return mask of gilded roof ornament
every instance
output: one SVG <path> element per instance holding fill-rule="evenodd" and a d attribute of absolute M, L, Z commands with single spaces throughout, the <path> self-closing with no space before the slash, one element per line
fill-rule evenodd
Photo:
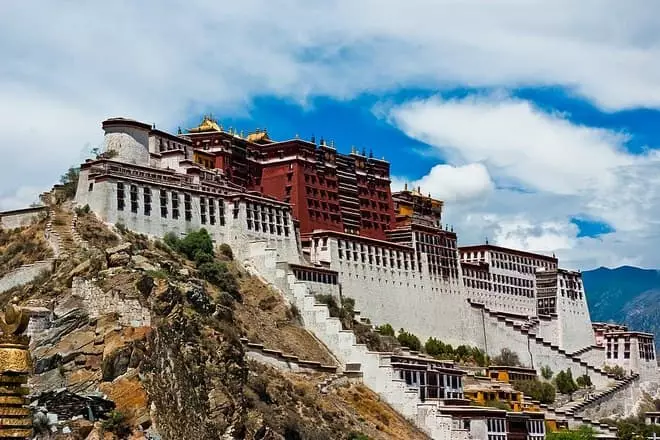
<path fill-rule="evenodd" d="M 22 439 L 33 438 L 31 411 L 26 397 L 29 392 L 27 385 L 28 377 L 32 373 L 33 365 L 29 350 L 29 337 L 23 334 L 27 329 L 29 322 L 29 312 L 15 305 L 16 299 L 15 297 L 12 303 L 8 304 L 4 312 L 0 316 L 0 328 L 3 332 L 0 336 L 0 382 L 2 390 L 2 396 L 0 396 L 0 413 L 2 417 L 0 425 L 0 439 Z"/>
<path fill-rule="evenodd" d="M 190 133 L 195 133 L 208 132 L 213 131 L 222 132 L 223 130 L 222 126 L 218 124 L 216 120 L 215 120 L 209 115 L 205 115 L 201 123 L 196 127 L 192 128 L 187 131 Z"/>

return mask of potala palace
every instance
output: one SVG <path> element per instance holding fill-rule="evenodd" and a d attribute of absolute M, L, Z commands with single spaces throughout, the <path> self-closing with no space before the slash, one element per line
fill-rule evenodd
<path fill-rule="evenodd" d="M 174 135 L 133 119 L 115 118 L 104 121 L 104 153 L 82 164 L 75 201 L 78 206 L 88 205 L 104 223 L 125 225 L 130 230 L 156 237 L 205 228 L 217 244 L 228 243 L 247 270 L 281 291 L 300 310 L 305 324 L 339 359 L 345 371 L 360 372 L 364 383 L 435 439 L 545 439 L 545 421 L 573 427 L 589 424 L 604 438 L 615 438 L 615 429 L 597 422 L 612 404 L 624 405 L 631 414 L 643 391 L 660 382 L 653 335 L 617 325 L 591 322 L 581 273 L 563 269 L 556 257 L 491 245 L 458 246 L 457 234 L 442 222 L 443 202 L 417 188 L 390 191 L 390 163 L 362 150 L 343 155 L 324 139 L 274 141 L 264 129 L 246 135 L 223 127 L 207 116 L 199 126 Z M 424 340 L 433 336 L 447 343 L 476 346 L 492 357 L 509 348 L 518 355 L 524 367 L 503 369 L 509 377 L 516 374 L 539 375 L 545 366 L 555 372 L 570 369 L 574 376 L 588 375 L 595 389 L 588 399 L 556 408 L 524 398 L 515 412 L 468 403 L 467 375 L 454 362 L 437 360 L 415 352 L 389 353 L 371 352 L 328 313 L 328 307 L 315 301 L 316 293 L 355 298 L 356 309 L 374 325 L 391 324 L 395 329 L 404 328 Z M 626 377 L 614 377 L 607 367 L 622 366 Z M 492 379 L 500 376 L 496 366 L 490 369 Z"/>

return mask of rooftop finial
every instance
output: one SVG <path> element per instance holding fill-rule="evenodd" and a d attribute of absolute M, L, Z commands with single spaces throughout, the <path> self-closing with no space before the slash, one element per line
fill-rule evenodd
<path fill-rule="evenodd" d="M 325 145 L 325 141 L 323 137 L 321 137 L 320 140 L 320 145 L 323 145 L 321 146 Z"/>
<path fill-rule="evenodd" d="M 316 139 L 314 134 L 312 134 L 311 139 L 311 143 L 316 144 Z"/>
<path fill-rule="evenodd" d="M 182 134 L 182 130 L 180 126 L 178 126 L 177 133 L 177 134 L 181 135 Z"/>
<path fill-rule="evenodd" d="M 365 157 L 366 157 L 366 150 L 363 146 L 362 150 L 362 154 L 361 155 Z"/>
<path fill-rule="evenodd" d="M 373 158 L 373 151 L 371 148 L 369 151 L 369 158 Z"/>
<path fill-rule="evenodd" d="M 404 183 L 404 190 L 407 191 L 408 189 L 408 184 L 406 183 Z"/>

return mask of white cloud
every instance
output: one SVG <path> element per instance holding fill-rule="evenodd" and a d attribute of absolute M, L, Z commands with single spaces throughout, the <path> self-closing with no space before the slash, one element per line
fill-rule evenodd
<path fill-rule="evenodd" d="M 101 120 L 112 115 L 138 118 L 171 129 L 208 109 L 228 115 L 248 111 L 255 96 L 274 96 L 303 103 L 317 95 L 349 100 L 359 94 L 398 90 L 405 86 L 435 89 L 462 87 L 509 88 L 523 86 L 561 86 L 607 110 L 660 106 L 660 35 L 655 18 L 660 10 L 657 1 L 521 1 L 379 0 L 282 1 L 246 0 L 239 2 L 189 1 L 50 2 L 31 0 L 0 3 L 0 158 L 0 197 L 3 209 L 24 203 L 19 187 L 48 188 L 69 165 L 80 161 L 82 151 L 99 142 Z M 580 212 L 583 208 L 596 217 L 609 219 L 619 230 L 641 235 L 649 229 L 657 203 L 655 191 L 646 191 L 644 185 L 657 184 L 656 157 L 641 162 L 619 151 L 625 135 L 591 127 L 576 127 L 556 115 L 542 113 L 523 101 L 483 102 L 483 98 L 474 98 L 475 106 L 466 101 L 443 106 L 444 113 L 465 125 L 451 128 L 441 121 L 433 122 L 445 127 L 440 135 L 426 125 L 403 127 L 413 135 L 441 145 L 453 165 L 436 168 L 420 183 L 486 215 L 492 199 L 518 213 L 521 208 L 510 204 L 517 194 L 500 201 L 501 191 L 489 191 L 491 179 L 501 184 L 515 182 L 543 193 L 542 199 L 571 206 L 548 215 L 547 203 L 528 213 L 527 221 L 566 222 L 566 212 Z M 593 190 L 601 184 L 616 196 Z M 488 152 L 497 147 L 497 156 Z"/>
<path fill-rule="evenodd" d="M 464 201 L 482 197 L 494 189 L 494 185 L 485 166 L 477 163 L 473 163 L 462 166 L 453 166 L 445 164 L 434 165 L 429 172 L 420 179 L 407 180 L 399 177 L 393 179 L 392 186 L 393 190 L 401 190 L 406 183 L 410 188 L 418 188 L 424 193 L 432 190 L 434 197 L 439 198 L 447 202 Z"/>
<path fill-rule="evenodd" d="M 411 137 L 427 143 L 438 150 L 452 166 L 487 166 L 488 172 L 498 184 L 498 189 L 473 199 L 458 199 L 447 206 L 448 220 L 455 224 L 463 243 L 483 242 L 486 237 L 500 245 L 545 252 L 555 251 L 572 266 L 583 267 L 592 265 L 636 262 L 647 266 L 660 267 L 660 259 L 653 250 L 660 242 L 660 237 L 657 233 L 660 213 L 660 154 L 653 150 L 641 155 L 634 155 L 625 151 L 624 146 L 627 136 L 601 128 L 576 125 L 561 115 L 542 111 L 526 101 L 499 95 L 447 100 L 435 98 L 407 103 L 391 109 L 389 119 Z M 578 236 L 579 229 L 570 221 L 574 217 L 587 217 L 604 221 L 617 231 L 596 239 Z M 431 172 L 418 180 L 431 183 L 428 189 L 436 195 L 445 191 L 442 182 L 435 182 Z M 621 244 L 622 237 L 629 241 L 629 248 Z"/>

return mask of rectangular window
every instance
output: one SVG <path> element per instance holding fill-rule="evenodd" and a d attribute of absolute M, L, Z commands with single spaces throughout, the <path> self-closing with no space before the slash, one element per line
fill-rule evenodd
<path fill-rule="evenodd" d="M 192 219 L 192 207 L 191 198 L 190 194 L 184 194 L 184 209 L 185 221 L 190 222 Z"/>
<path fill-rule="evenodd" d="M 119 211 L 123 211 L 125 206 L 125 199 L 124 184 L 118 181 L 117 186 L 117 210 Z"/>
<path fill-rule="evenodd" d="M 161 189 L 160 192 L 160 203 L 161 217 L 163 218 L 167 218 L 168 214 L 168 210 L 167 206 L 168 204 L 167 193 L 166 191 Z"/>
<path fill-rule="evenodd" d="M 150 216 L 151 212 L 151 189 L 149 188 L 144 188 L 143 192 L 144 202 L 144 215 L 149 216 Z"/>
<path fill-rule="evenodd" d="M 222 199 L 218 201 L 218 212 L 219 224 L 222 226 L 226 225 L 225 224 L 225 218 L 224 199 L 223 201 Z"/>
<path fill-rule="evenodd" d="M 215 225 L 216 221 L 215 208 L 215 201 L 214 199 L 210 199 L 208 200 L 209 218 L 209 222 L 211 225 Z"/>
<path fill-rule="evenodd" d="M 200 197 L 200 210 L 201 222 L 202 224 L 206 224 L 207 220 L 206 213 L 207 212 L 206 205 L 206 200 L 204 197 Z"/>
<path fill-rule="evenodd" d="M 180 214 L 179 213 L 179 197 L 178 193 L 174 192 L 173 191 L 171 195 L 172 201 L 172 218 L 174 219 L 178 219 Z"/>
<path fill-rule="evenodd" d="M 137 213 L 139 209 L 138 198 L 138 191 L 137 186 L 131 184 L 130 191 L 131 212 L 136 213 Z"/>

